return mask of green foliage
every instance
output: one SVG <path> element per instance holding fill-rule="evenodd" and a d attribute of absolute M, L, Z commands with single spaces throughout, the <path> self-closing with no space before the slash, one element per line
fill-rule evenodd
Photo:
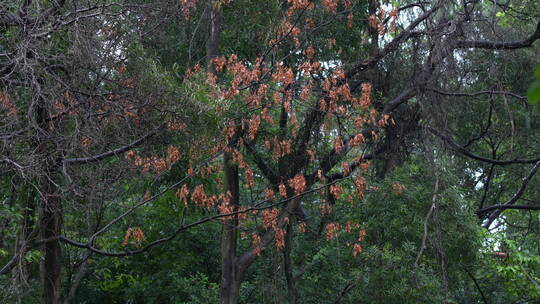
<path fill-rule="evenodd" d="M 540 66 L 539 64 L 536 68 L 536 69 L 534 74 L 536 79 L 531 83 L 527 92 L 527 94 L 528 102 L 533 105 L 539 102 L 540 100 Z"/>

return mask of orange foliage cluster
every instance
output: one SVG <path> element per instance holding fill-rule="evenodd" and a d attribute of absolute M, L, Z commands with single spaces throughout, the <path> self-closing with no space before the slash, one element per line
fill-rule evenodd
<path fill-rule="evenodd" d="M 299 227 L 299 232 L 304 233 L 305 233 L 307 229 L 306 225 L 307 226 L 305 222 L 301 222 L 300 224 L 299 222 L 298 229 Z"/>
<path fill-rule="evenodd" d="M 335 138 L 334 143 L 334 149 L 336 153 L 341 153 L 342 150 L 344 146 L 343 140 L 339 136 Z"/>
<path fill-rule="evenodd" d="M 262 249 L 261 246 L 261 240 L 260 236 L 256 234 L 252 234 L 252 240 L 253 254 L 256 256 L 260 256 L 261 254 Z"/>
<path fill-rule="evenodd" d="M 185 184 L 183 184 L 182 187 L 177 190 L 176 195 L 181 203 L 183 202 L 185 207 L 187 208 L 188 204 L 188 200 L 189 192 L 188 186 Z"/>
<path fill-rule="evenodd" d="M 358 254 L 362 253 L 363 250 L 360 244 L 359 243 L 355 243 L 353 247 L 353 255 L 355 258 Z"/>
<path fill-rule="evenodd" d="M 125 234 L 123 242 L 123 246 L 127 246 L 128 245 L 130 240 L 132 240 L 134 245 L 139 248 L 141 244 L 145 239 L 145 237 L 143 231 L 139 228 L 130 228 L 132 227 L 128 228 Z"/>
<path fill-rule="evenodd" d="M 333 208 L 331 204 L 320 204 L 319 207 L 320 212 L 322 216 L 333 213 L 332 212 Z"/>
<path fill-rule="evenodd" d="M 330 186 L 330 192 L 335 199 L 340 199 L 342 192 L 343 191 L 341 185 L 337 184 L 333 184 L 331 185 Z"/>
<path fill-rule="evenodd" d="M 295 191 L 294 195 L 298 195 L 303 192 L 306 188 L 306 181 L 303 175 L 296 175 L 296 176 L 288 181 L 289 186 Z"/>
<path fill-rule="evenodd" d="M 183 16 L 186 19 L 184 20 L 189 20 L 190 16 L 190 12 L 196 7 L 197 1 L 198 0 L 180 0 L 180 3 Z"/>
<path fill-rule="evenodd" d="M 347 26 L 350 28 L 352 28 L 353 24 L 353 14 L 351 13 L 349 13 L 347 17 Z"/>
<path fill-rule="evenodd" d="M 273 200 L 275 198 L 275 194 L 273 190 L 268 188 L 264 190 L 265 196 L 266 199 L 269 200 Z"/>
<path fill-rule="evenodd" d="M 243 86 L 247 87 L 254 83 L 258 82 L 261 75 L 265 70 L 261 68 L 260 60 L 257 60 L 255 65 L 251 68 L 240 62 L 235 54 L 231 54 L 228 59 L 221 57 L 214 58 L 212 61 L 218 72 L 224 71 L 225 68 L 233 77 L 232 81 L 229 84 L 229 88 L 222 93 L 222 98 L 232 100 L 240 94 L 240 90 Z M 246 104 L 251 108 L 258 106 L 266 93 L 267 86 L 261 85 L 258 89 L 251 92 L 253 96 L 246 98 Z M 209 72 L 209 76 L 216 77 Z M 215 79 L 210 82 L 215 83 Z"/>
<path fill-rule="evenodd" d="M 343 162 L 342 161 L 341 166 L 343 170 L 343 176 L 345 177 L 349 175 L 350 173 L 350 166 L 348 162 Z"/>
<path fill-rule="evenodd" d="M 248 139 L 250 140 L 254 140 L 257 132 L 260 126 L 261 120 L 261 116 L 259 115 L 255 115 L 254 117 L 249 120 L 249 128 Z"/>
<path fill-rule="evenodd" d="M 378 126 L 381 127 L 387 126 L 389 122 L 390 122 L 395 125 L 395 121 L 391 118 L 390 119 L 390 115 L 386 114 L 383 114 L 381 118 L 378 122 Z"/>
<path fill-rule="evenodd" d="M 363 240 L 366 234 L 366 232 L 364 229 L 360 229 L 358 237 L 356 241 L 352 244 L 349 242 L 345 243 L 347 247 L 349 247 L 353 244 L 353 256 L 357 256 L 358 254 L 362 253 L 363 249 L 361 245 L 360 244 Z M 352 223 L 351 221 L 347 221 L 345 225 L 345 232 L 350 234 L 353 230 L 353 228 L 356 229 L 360 227 L 360 225 L 356 223 Z M 333 237 L 333 235 L 329 235 L 327 229 L 327 241 L 329 238 L 329 236 Z M 333 231 L 336 231 L 335 227 L 332 227 Z M 339 225 L 338 228 L 339 230 Z"/>
<path fill-rule="evenodd" d="M 357 193 L 359 200 L 362 200 L 364 195 L 364 190 L 367 190 L 368 187 L 365 178 L 361 176 L 357 176 L 354 182 L 356 187 Z"/>
<path fill-rule="evenodd" d="M 371 83 L 363 83 L 361 86 L 361 92 L 362 90 L 361 96 L 359 100 L 359 105 L 361 109 L 367 109 L 367 108 L 371 103 L 371 91 L 372 87 Z"/>
<path fill-rule="evenodd" d="M 80 143 L 81 147 L 86 148 L 90 145 L 91 141 L 89 137 L 85 136 L 83 136 Z"/>
<path fill-rule="evenodd" d="M 278 187 L 279 191 L 281 197 L 285 198 L 287 197 L 287 193 L 286 186 L 284 184 L 280 184 Z"/>
<path fill-rule="evenodd" d="M 365 230 L 362 228 L 359 232 L 359 236 L 357 240 L 358 242 L 353 243 L 353 256 L 356 257 L 357 255 L 362 253 L 363 249 L 360 243 L 362 242 L 366 234 Z M 352 227 L 357 228 L 360 226 L 357 224 L 350 224 L 350 222 L 347 222 L 346 232 L 350 232 L 352 229 Z M 347 247 L 348 247 L 352 244 L 348 243 L 347 243 Z"/>
<path fill-rule="evenodd" d="M 246 184 L 245 187 L 248 188 L 253 188 L 255 185 L 254 177 L 254 173 L 252 169 L 249 167 L 245 167 L 244 170 L 244 175 L 246 180 Z"/>
<path fill-rule="evenodd" d="M 337 41 L 335 40 L 337 39 L 331 38 L 333 39 L 328 39 L 328 41 L 327 45 L 329 49 L 332 49 L 335 45 Z"/>
<path fill-rule="evenodd" d="M 263 226 L 265 230 L 267 230 L 271 228 L 278 228 L 278 222 L 279 210 L 275 208 L 271 208 L 271 209 L 264 210 L 262 213 L 263 221 Z"/>
<path fill-rule="evenodd" d="M 280 228 L 276 228 L 274 229 L 275 233 L 275 241 L 276 249 L 279 250 L 285 247 L 285 240 L 286 232 L 284 229 Z"/>
<path fill-rule="evenodd" d="M 206 166 L 208 167 L 201 167 L 199 171 L 201 176 L 203 177 L 207 177 L 215 173 L 217 173 L 221 171 L 221 166 L 219 163 L 215 163 L 217 164 Z"/>
<path fill-rule="evenodd" d="M 314 7 L 314 1 L 310 0 L 288 0 L 288 4 L 289 2 L 291 5 L 291 9 L 295 10 L 306 9 L 313 9 Z"/>
<path fill-rule="evenodd" d="M 277 159 L 277 158 L 281 158 L 291 153 L 291 150 L 292 140 L 287 140 L 279 141 L 276 139 L 274 139 L 273 148 L 273 157 Z"/>
<path fill-rule="evenodd" d="M 270 209 L 262 211 L 263 225 L 264 229 L 267 230 L 272 229 L 275 234 L 275 241 L 276 249 L 278 250 L 282 249 L 285 245 L 285 239 L 286 231 L 282 228 L 280 228 L 278 220 L 279 216 L 279 210 L 275 208 Z M 254 250 L 256 251 L 260 249 L 259 247 L 255 247 L 255 242 L 254 245 Z M 288 222 L 288 218 L 285 218 L 283 221 Z M 257 244 L 260 245 L 260 242 Z"/>
<path fill-rule="evenodd" d="M 322 0 L 322 3 L 326 10 L 332 13 L 334 13 L 336 12 L 339 1 L 340 0 Z"/>
<path fill-rule="evenodd" d="M 187 129 L 187 125 L 185 123 L 179 122 L 169 122 L 167 125 L 167 129 L 171 131 L 183 131 Z"/>
<path fill-rule="evenodd" d="M 191 78 L 194 74 L 199 73 L 201 71 L 201 67 L 200 64 L 196 64 L 193 68 L 188 68 L 185 73 L 184 78 L 187 79 Z"/>
<path fill-rule="evenodd" d="M 150 171 L 151 169 L 158 173 L 160 173 L 171 168 L 173 164 L 177 162 L 180 157 L 180 153 L 178 149 L 173 146 L 169 146 L 167 150 L 167 154 L 165 158 L 161 158 L 155 156 L 143 158 L 137 152 L 133 150 L 127 151 L 125 154 L 125 159 L 132 161 L 134 166 L 141 168 L 141 171 L 145 173 Z"/>
<path fill-rule="evenodd" d="M 284 67 L 280 64 L 277 64 L 275 68 L 276 70 L 272 75 L 272 80 L 276 81 L 277 83 L 281 83 L 284 88 L 286 88 L 291 84 L 294 82 L 294 75 L 291 68 L 289 67 Z"/>
<path fill-rule="evenodd" d="M 268 44 L 270 47 L 274 47 L 285 41 L 285 38 L 290 37 L 294 42 L 296 47 L 300 47 L 300 41 L 299 36 L 302 32 L 300 28 L 291 24 L 288 18 L 284 18 L 281 22 L 276 34 L 276 38 L 269 40 Z M 293 15 L 295 11 L 294 7 L 290 7 L 287 12 L 287 16 L 289 17 Z M 308 5 L 308 8 L 312 7 Z"/>
<path fill-rule="evenodd" d="M 232 139 L 235 133 L 236 127 L 235 123 L 232 119 L 231 121 L 229 121 L 225 130 L 226 130 L 226 140 L 228 140 Z"/>
<path fill-rule="evenodd" d="M 364 134 L 359 133 L 355 135 L 351 141 L 351 146 L 354 147 L 359 145 L 363 143 L 365 139 L 363 135 Z"/>
<path fill-rule="evenodd" d="M 306 151 L 309 155 L 310 159 L 309 159 L 311 162 L 315 160 L 315 152 L 312 150 L 309 149 Z"/>
<path fill-rule="evenodd" d="M 379 7 L 377 15 L 373 14 L 369 16 L 369 24 L 373 29 L 377 29 L 379 35 L 384 35 L 386 30 L 385 23 L 383 23 L 387 16 L 387 12 L 383 8 Z M 388 12 L 388 16 L 391 20 L 390 29 L 391 32 L 395 32 L 397 27 L 396 22 L 399 15 L 399 11 L 396 7 Z"/>
<path fill-rule="evenodd" d="M 393 193 L 396 195 L 401 196 L 403 193 L 405 189 L 405 186 L 403 184 L 399 183 L 395 183 L 392 185 Z"/>
<path fill-rule="evenodd" d="M 360 225 L 356 223 L 352 223 L 351 221 L 347 221 L 346 223 L 345 230 L 348 234 L 349 233 L 351 232 L 353 228 L 359 228 L 360 226 Z"/>
<path fill-rule="evenodd" d="M 230 200 L 232 196 L 232 195 L 229 190 L 227 193 L 227 195 L 223 196 L 221 196 L 221 202 L 218 206 L 218 211 L 219 209 L 220 214 L 229 214 L 233 212 L 234 212 L 234 207 L 231 203 L 230 205 Z M 224 220 L 230 217 L 224 217 L 223 220 Z"/>
<path fill-rule="evenodd" d="M 337 238 L 337 234 L 341 228 L 340 224 L 338 223 L 329 223 L 326 227 L 326 237 L 327 241 L 333 240 L 336 236 Z"/>
<path fill-rule="evenodd" d="M 268 123 L 272 125 L 274 123 L 273 120 L 272 116 L 270 114 L 269 107 L 264 107 L 262 111 L 261 112 L 261 118 Z"/>
<path fill-rule="evenodd" d="M 254 176 L 254 172 L 244 160 L 243 155 L 237 150 L 233 150 L 233 163 L 237 164 L 240 169 L 244 170 L 244 174 L 246 181 L 246 188 L 251 188 L 255 185 Z"/>
<path fill-rule="evenodd" d="M 301 92 L 299 96 L 299 99 L 303 101 L 308 101 L 310 97 L 312 86 L 312 84 L 311 83 L 307 83 L 309 84 L 305 85 Z"/>
<path fill-rule="evenodd" d="M 55 110 L 57 114 L 56 115 L 57 117 L 63 114 L 75 115 L 78 114 L 78 107 L 79 103 L 78 102 L 72 95 L 69 91 L 65 91 L 59 98 L 55 100 L 53 105 Z"/>

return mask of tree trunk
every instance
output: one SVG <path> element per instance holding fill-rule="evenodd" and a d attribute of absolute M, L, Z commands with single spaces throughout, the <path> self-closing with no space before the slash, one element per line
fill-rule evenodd
<path fill-rule="evenodd" d="M 233 304 L 238 303 L 240 283 L 236 254 L 237 240 L 237 231 L 238 219 L 234 217 L 223 221 L 223 226 L 221 242 L 221 264 L 220 303 L 225 304 Z M 206 47 L 208 72 L 217 77 L 217 71 L 211 60 L 219 55 L 219 37 L 221 29 L 219 8 L 215 0 L 207 0 L 209 14 L 208 15 L 208 38 Z M 232 163 L 232 154 L 227 151 L 224 154 L 225 191 L 231 194 L 230 203 L 233 207 L 236 211 L 239 203 L 239 178 L 238 167 Z"/>
<path fill-rule="evenodd" d="M 59 240 L 53 240 L 45 243 L 42 248 L 43 259 L 40 266 L 40 274 L 43 288 L 42 297 L 42 303 L 47 304 L 55 304 L 59 303 L 60 293 L 61 255 L 61 248 Z M 62 223 L 62 216 L 61 199 L 50 190 L 43 199 L 41 208 L 40 217 L 41 239 L 47 239 L 54 238 L 60 235 Z M 54 184 L 47 180 L 47 189 L 53 190 Z"/>
<path fill-rule="evenodd" d="M 238 221 L 236 217 L 223 221 L 223 227 L 221 243 L 221 256 L 222 270 L 220 290 L 221 304 L 234 304 L 238 302 L 240 282 L 240 275 L 237 263 L 236 251 L 237 243 L 237 229 Z M 233 211 L 237 209 L 239 201 L 239 185 L 238 166 L 231 164 L 232 158 L 231 153 L 227 152 L 224 155 L 225 185 L 225 190 L 231 193 L 230 203 L 233 205 Z"/>
<path fill-rule="evenodd" d="M 48 122 L 49 114 L 43 99 L 39 100 L 43 103 L 36 106 L 36 123 L 39 129 L 40 135 L 36 142 L 36 150 L 39 154 L 44 156 L 44 167 L 40 183 L 40 187 L 41 203 L 39 211 L 39 226 L 41 239 L 50 240 L 44 243 L 41 248 L 43 258 L 40 265 L 40 276 L 42 287 L 41 303 L 45 304 L 58 304 L 60 296 L 61 254 L 61 246 L 59 241 L 54 239 L 60 235 L 63 221 L 63 213 L 58 185 L 55 181 L 58 176 L 58 170 L 59 166 L 58 161 L 55 157 L 56 147 L 55 143 L 50 139 L 52 130 L 52 126 Z"/>
<path fill-rule="evenodd" d="M 219 55 L 219 36 L 221 31 L 220 16 L 219 7 L 216 7 L 217 1 L 215 0 L 208 0 L 207 4 L 209 12 L 208 15 L 208 38 L 206 46 L 206 50 L 208 71 L 209 72 L 216 76 L 217 72 L 212 60 Z"/>
<path fill-rule="evenodd" d="M 284 257 L 284 268 L 286 279 L 288 291 L 289 304 L 296 304 L 298 297 L 298 293 L 295 282 L 296 278 L 293 274 L 293 266 L 291 254 L 292 248 L 292 232 L 293 234 L 292 224 L 287 224 L 287 226 L 284 253 L 283 251 Z"/>

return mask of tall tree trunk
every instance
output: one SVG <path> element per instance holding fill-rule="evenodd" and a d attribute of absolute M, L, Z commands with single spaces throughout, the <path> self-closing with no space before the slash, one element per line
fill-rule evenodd
<path fill-rule="evenodd" d="M 378 28 L 370 26 L 372 25 L 368 23 L 367 27 L 369 36 L 371 40 L 370 42 L 371 46 L 370 51 L 371 57 L 379 52 L 379 35 Z M 376 16 L 378 8 L 379 8 L 379 2 L 374 0 L 369 0 L 368 3 L 368 12 L 370 16 Z"/>
<path fill-rule="evenodd" d="M 240 280 L 237 262 L 236 252 L 237 242 L 237 231 L 238 219 L 235 217 L 223 221 L 223 226 L 221 242 L 221 264 L 220 303 L 225 304 L 233 304 L 238 303 Z M 208 0 L 208 36 L 206 48 L 207 54 L 207 62 L 208 72 L 217 77 L 217 71 L 211 60 L 219 55 L 219 37 L 221 29 L 219 8 L 216 0 Z M 239 202 L 239 178 L 238 167 L 232 163 L 232 153 L 226 151 L 224 154 L 225 191 L 231 193 L 230 202 L 233 207 L 233 211 L 237 209 Z"/>
<path fill-rule="evenodd" d="M 291 255 L 292 249 L 292 235 L 293 233 L 292 224 L 288 223 L 287 226 L 284 253 L 283 251 L 284 257 L 284 270 L 286 278 L 287 285 L 288 291 L 289 304 L 296 304 L 298 299 L 298 292 L 296 288 L 296 279 L 293 273 L 293 264 Z"/>
<path fill-rule="evenodd" d="M 50 239 L 41 246 L 43 258 L 40 265 L 40 276 L 42 287 L 41 303 L 45 304 L 58 304 L 60 299 L 61 250 L 61 246 L 59 241 L 53 239 L 60 235 L 63 221 L 63 215 L 59 190 L 58 185 L 55 181 L 58 176 L 58 170 L 59 166 L 58 161 L 55 157 L 56 145 L 50 140 L 52 128 L 47 120 L 49 115 L 44 100 L 40 99 L 43 104 L 38 105 L 36 109 L 36 122 L 39 129 L 40 136 L 36 143 L 36 150 L 39 154 L 44 156 L 44 166 L 43 175 L 40 182 L 40 188 L 41 202 L 39 216 L 39 221 L 40 235 L 41 239 Z"/>
<path fill-rule="evenodd" d="M 59 240 L 53 240 L 45 243 L 42 248 L 42 252 L 44 257 L 40 266 L 40 274 L 43 288 L 42 299 L 42 303 L 47 304 L 55 304 L 59 303 L 61 264 L 61 248 Z M 52 191 L 44 196 L 40 217 L 41 239 L 48 239 L 58 237 L 60 234 L 62 223 L 62 211 L 60 199 Z M 51 187 L 52 182 L 47 181 L 49 184 L 47 188 L 52 190 Z"/>
<path fill-rule="evenodd" d="M 234 218 L 223 221 L 223 227 L 221 243 L 221 259 L 222 269 L 220 291 L 221 304 L 234 304 L 238 302 L 240 283 L 241 279 L 237 263 L 236 251 L 237 243 L 237 232 L 238 220 L 235 216 Z M 232 154 L 227 151 L 224 155 L 225 185 L 225 190 L 231 193 L 230 203 L 233 205 L 233 211 L 237 209 L 239 202 L 239 182 L 238 167 L 232 163 Z"/>
<path fill-rule="evenodd" d="M 206 46 L 206 50 L 208 71 L 217 77 L 217 72 L 212 60 L 219 55 L 219 36 L 221 31 L 220 14 L 218 5 L 219 1 L 213 0 L 207 0 L 208 10 L 208 37 Z"/>

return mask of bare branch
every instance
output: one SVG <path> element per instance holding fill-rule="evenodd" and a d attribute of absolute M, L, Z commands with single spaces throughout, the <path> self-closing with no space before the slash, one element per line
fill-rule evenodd
<path fill-rule="evenodd" d="M 519 158 L 508 160 L 500 160 L 483 157 L 475 154 L 469 151 L 461 146 L 453 140 L 450 136 L 446 135 L 439 131 L 429 126 L 426 128 L 432 133 L 442 139 L 454 150 L 470 158 L 484 162 L 502 166 L 514 164 L 520 164 L 535 163 L 540 161 L 540 157 L 528 159 L 523 159 Z"/>
<path fill-rule="evenodd" d="M 533 167 L 528 175 L 522 179 L 522 183 L 519 189 L 510 200 L 501 205 L 505 206 L 510 206 L 514 204 L 524 193 L 529 182 L 533 178 L 540 167 L 540 161 L 537 161 Z M 502 212 L 504 210 L 510 208 L 493 208 L 498 210 L 495 210 L 482 225 L 483 228 L 489 228 L 493 222 Z M 514 208 L 517 209 L 522 209 L 520 208 Z M 483 209 L 490 208 L 487 207 Z M 536 210 L 535 208 L 531 210 Z"/>
<path fill-rule="evenodd" d="M 540 205 L 506 205 L 503 204 L 499 205 L 495 205 L 484 208 L 476 211 L 476 214 L 482 214 L 490 211 L 499 209 L 502 210 L 510 209 L 529 210 L 540 210 Z"/>
<path fill-rule="evenodd" d="M 96 155 L 88 157 L 77 158 L 73 158 L 63 159 L 63 163 L 67 165 L 86 164 L 96 162 L 112 156 L 117 156 L 139 145 L 152 136 L 156 134 L 159 129 L 153 131 L 136 140 L 131 143 L 119 148 L 109 151 Z"/>
<path fill-rule="evenodd" d="M 489 94 L 490 95 L 507 95 L 515 97 L 519 99 L 525 100 L 527 98 L 524 96 L 518 95 L 518 94 L 506 91 L 492 91 L 488 90 L 469 93 L 461 92 L 447 92 L 443 91 L 433 88 L 429 89 L 434 92 L 442 95 L 453 96 L 459 96 L 474 97 L 476 96 Z"/>
<path fill-rule="evenodd" d="M 353 76 L 359 72 L 371 67 L 375 66 L 379 61 L 389 54 L 394 51 L 405 41 L 412 35 L 412 31 L 422 22 L 431 16 L 435 12 L 443 5 L 444 1 L 438 1 L 438 3 L 421 15 L 415 20 L 409 24 L 407 28 L 399 34 L 380 51 L 372 57 L 362 62 L 357 64 L 352 68 L 346 72 L 346 78 L 349 79 Z"/>
<path fill-rule="evenodd" d="M 537 25 L 536 31 L 528 38 L 523 40 L 515 41 L 510 41 L 506 42 L 502 41 L 496 41 L 474 40 L 468 40 L 470 41 L 460 40 L 456 41 L 456 48 L 472 48 L 495 49 L 504 49 L 506 50 L 523 48 L 532 46 L 532 45 L 536 40 L 540 39 L 540 21 Z"/>

